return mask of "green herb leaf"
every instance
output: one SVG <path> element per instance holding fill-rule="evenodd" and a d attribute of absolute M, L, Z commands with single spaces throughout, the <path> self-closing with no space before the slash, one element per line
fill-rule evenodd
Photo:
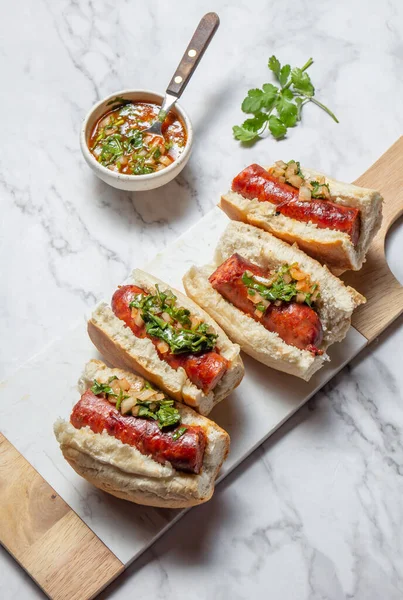
<path fill-rule="evenodd" d="M 126 151 L 129 152 L 142 148 L 143 144 L 143 134 L 141 131 L 137 130 L 133 130 L 132 132 L 126 134 L 127 138 L 126 142 L 127 146 Z"/>
<path fill-rule="evenodd" d="M 257 132 L 255 131 L 246 129 L 240 126 L 234 126 L 233 129 L 233 134 L 235 138 L 236 139 L 242 142 L 250 142 L 258 138 L 259 137 Z"/>
<path fill-rule="evenodd" d="M 284 137 L 287 131 L 287 127 L 286 126 L 279 118 L 272 114 L 269 118 L 269 127 L 270 131 L 272 134 L 276 139 L 280 139 Z"/>
<path fill-rule="evenodd" d="M 248 95 L 244 100 L 242 104 L 242 108 L 243 112 L 253 114 L 257 113 L 262 109 L 270 110 L 273 106 L 275 102 L 276 97 L 278 90 L 278 88 L 272 84 L 264 84 L 262 89 L 255 89 L 249 90 Z"/>
<path fill-rule="evenodd" d="M 171 352 L 176 354 L 183 353 L 193 353 L 204 352 L 212 350 L 215 346 L 218 335 L 208 332 L 209 325 L 201 323 L 195 328 L 191 328 L 190 310 L 180 307 L 176 307 L 176 297 L 170 289 L 162 293 L 156 285 L 156 295 L 150 295 L 138 294 L 130 303 L 130 307 L 141 309 L 141 315 L 146 324 L 146 332 L 150 335 L 161 339 L 167 343 Z M 160 317 L 161 313 L 168 313 L 177 326 L 175 327 Z M 178 328 L 178 324 L 185 326 Z"/>
<path fill-rule="evenodd" d="M 285 64 L 281 69 L 278 77 L 280 84 L 282 88 L 288 83 L 289 75 L 290 77 L 291 68 L 289 64 Z"/>
<path fill-rule="evenodd" d="M 311 82 L 310 78 L 308 74 L 304 72 L 299 68 L 294 68 L 291 72 L 291 80 L 294 86 L 295 90 L 296 90 L 309 97 L 313 97 L 315 93 L 315 89 Z"/>
<path fill-rule="evenodd" d="M 279 78 L 280 74 L 281 67 L 280 63 L 277 58 L 274 55 L 269 58 L 268 65 L 269 69 L 274 73 L 277 78 Z"/>
<path fill-rule="evenodd" d="M 280 120 L 288 127 L 292 127 L 296 125 L 298 111 L 297 107 L 293 102 L 293 96 L 292 92 L 288 89 L 282 91 L 277 100 L 276 105 Z"/>
<path fill-rule="evenodd" d="M 117 394 L 115 394 L 112 388 L 107 384 L 103 384 L 94 379 L 93 384 L 91 388 L 91 390 L 94 394 L 98 396 L 98 395 L 105 394 L 109 396 L 117 397 Z"/>
<path fill-rule="evenodd" d="M 185 427 L 179 427 L 179 428 L 175 430 L 172 434 L 172 439 L 175 441 L 179 439 L 187 430 L 187 428 Z"/>
<path fill-rule="evenodd" d="M 139 406 L 138 417 L 151 418 L 157 421 L 160 429 L 179 424 L 181 419 L 180 414 L 177 408 L 175 408 L 173 400 L 167 399 L 158 401 L 152 400 L 138 402 L 137 405 Z"/>

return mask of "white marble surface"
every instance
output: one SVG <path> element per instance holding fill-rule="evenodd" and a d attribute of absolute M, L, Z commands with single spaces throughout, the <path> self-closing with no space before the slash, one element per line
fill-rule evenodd
<path fill-rule="evenodd" d="M 401 133 L 403 7 L 400 2 L 353 1 L 268 4 L 262 0 L 251 3 L 149 3 L 19 2 L 9 4 L 0 21 L 2 74 L 11 91 L 1 94 L 3 151 L 0 156 L 2 286 L 0 319 L 3 342 L 0 352 L 1 377 L 6 375 L 67 327 L 126 274 L 131 266 L 145 261 L 210 209 L 234 172 L 250 161 L 292 156 L 347 180 L 363 172 Z M 403 514 L 401 506 L 403 457 L 401 435 L 403 424 L 401 354 L 403 335 L 398 323 L 319 394 L 316 399 L 222 484 L 211 503 L 191 512 L 119 579 L 102 597 L 185 598 L 243 598 L 397 600 L 403 596 L 403 550 L 400 533 Z M 197 138 L 193 157 L 179 179 L 160 191 L 134 195 L 113 191 L 94 179 L 79 155 L 78 132 L 82 116 L 94 100 L 129 85 L 163 90 L 201 13 L 214 9 L 221 15 L 221 28 L 182 99 L 195 124 Z M 314 107 L 306 107 L 304 122 L 284 142 L 264 141 L 253 149 L 240 149 L 231 137 L 231 126 L 241 120 L 239 105 L 247 89 L 268 80 L 266 62 L 271 53 L 301 64 L 311 55 L 317 60 L 311 72 L 320 99 L 331 105 L 341 122 L 338 126 Z M 41 593 L 4 551 L 0 554 L 0 596 L 8 599 L 41 597 Z M 388 245 L 392 268 L 403 281 L 401 259 L 402 237 L 396 226 Z"/>

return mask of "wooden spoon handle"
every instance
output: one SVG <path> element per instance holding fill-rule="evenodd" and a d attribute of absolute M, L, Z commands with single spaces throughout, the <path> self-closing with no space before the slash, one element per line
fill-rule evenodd
<path fill-rule="evenodd" d="M 167 88 L 166 92 L 179 98 L 185 89 L 199 62 L 213 37 L 219 25 L 219 18 L 216 13 L 212 12 L 206 14 L 201 20 L 176 70 Z"/>

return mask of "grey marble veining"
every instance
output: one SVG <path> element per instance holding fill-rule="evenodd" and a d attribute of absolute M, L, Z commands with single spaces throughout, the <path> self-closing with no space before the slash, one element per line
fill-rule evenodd
<path fill-rule="evenodd" d="M 297 159 L 349 181 L 359 175 L 403 132 L 399 98 L 403 97 L 402 66 L 403 11 L 400 1 L 354 0 L 268 3 L 174 2 L 36 2 L 18 1 L 7 5 L 0 21 L 0 57 L 4 86 L 0 98 L 2 119 L 0 253 L 2 268 L 0 377 L 5 376 L 67 328 L 127 274 L 132 265 L 144 263 L 213 207 L 232 175 L 249 162 L 280 157 Z M 190 513 L 147 552 L 101 598 L 186 598 L 240 599 L 253 597 L 292 600 L 399 600 L 403 595 L 402 500 L 402 430 L 403 426 L 401 350 L 403 342 L 400 321 L 357 359 L 223 483 L 210 503 Z M 157 192 L 132 195 L 110 189 L 93 178 L 80 156 L 78 134 L 81 119 L 94 100 L 130 85 L 163 90 L 201 14 L 213 8 L 221 16 L 221 26 L 183 98 L 197 131 L 193 158 L 179 179 Z M 311 55 L 316 61 L 311 71 L 319 99 L 330 105 L 341 121 L 338 126 L 312 105 L 305 109 L 304 122 L 281 143 L 268 140 L 251 149 L 241 149 L 232 139 L 230 126 L 241 121 L 240 103 L 247 89 L 268 80 L 267 59 L 273 52 L 283 59 L 302 64 Z M 0 588 L 2 597 L 23 599 L 43 596 L 17 565 L 2 550 Z M 393 271 L 403 280 L 400 231 L 395 227 L 387 246 Z"/>

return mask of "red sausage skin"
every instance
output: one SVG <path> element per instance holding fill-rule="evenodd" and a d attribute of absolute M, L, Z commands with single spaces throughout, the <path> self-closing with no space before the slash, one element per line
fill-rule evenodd
<path fill-rule="evenodd" d="M 100 433 L 105 430 L 109 435 L 118 439 L 122 442 L 136 448 L 144 455 L 151 455 L 154 460 L 162 464 L 169 461 L 176 470 L 197 474 L 201 471 L 206 442 L 206 436 L 204 430 L 198 426 L 187 426 L 186 432 L 176 440 L 173 440 L 171 432 L 162 432 L 155 421 L 121 414 L 114 406 L 105 399 L 94 395 L 91 390 L 87 390 L 73 409 L 70 419 L 72 425 L 77 429 L 87 426 L 95 433 Z"/>
<path fill-rule="evenodd" d="M 147 335 L 144 325 L 140 326 L 136 325 L 131 313 L 130 303 L 137 294 L 146 294 L 145 290 L 133 285 L 126 285 L 118 288 L 113 296 L 111 304 L 114 314 L 126 324 L 133 332 L 139 338 L 149 337 L 155 346 L 160 358 L 168 363 L 172 368 L 177 369 L 183 367 L 190 381 L 207 394 L 213 390 L 224 375 L 228 367 L 228 361 L 217 352 L 213 351 L 208 352 L 197 355 L 191 354 L 174 354 L 169 352 L 162 354 L 158 351 L 157 345 L 161 340 Z"/>
<path fill-rule="evenodd" d="M 277 211 L 286 216 L 304 222 L 311 222 L 321 228 L 325 228 L 347 233 L 355 246 L 358 242 L 360 231 L 360 214 L 359 209 L 340 205 L 329 200 L 313 199 L 307 203 L 298 199 L 299 190 L 286 183 L 281 182 L 262 167 L 256 164 L 252 164 L 236 176 L 232 184 L 232 190 L 249 199 L 257 199 L 261 202 L 267 201 L 277 206 Z"/>
<path fill-rule="evenodd" d="M 245 271 L 249 271 L 258 276 L 267 277 L 268 273 L 256 265 L 244 259 L 239 254 L 234 254 L 218 267 L 214 273 L 210 276 L 209 280 L 213 288 L 217 290 L 225 299 L 260 323 L 269 331 L 276 332 L 286 343 L 301 349 L 309 350 L 315 354 L 322 353 L 317 348 L 323 340 L 323 329 L 317 313 L 307 305 L 294 302 L 284 302 L 278 307 L 272 304 L 268 307 L 262 317 L 258 317 L 255 313 L 255 306 L 247 294 L 247 288 L 242 281 L 242 276 Z"/>

